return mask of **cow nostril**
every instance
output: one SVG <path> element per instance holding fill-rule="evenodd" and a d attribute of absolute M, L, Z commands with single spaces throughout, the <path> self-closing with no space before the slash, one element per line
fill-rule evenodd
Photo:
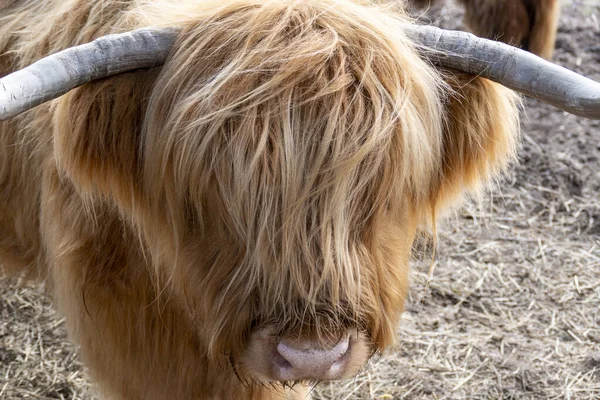
<path fill-rule="evenodd" d="M 275 367 L 284 370 L 293 368 L 292 364 L 277 350 L 275 350 L 273 356 L 273 363 Z"/>

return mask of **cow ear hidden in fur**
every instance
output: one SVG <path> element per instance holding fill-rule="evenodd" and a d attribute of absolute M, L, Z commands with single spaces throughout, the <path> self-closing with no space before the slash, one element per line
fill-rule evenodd
<path fill-rule="evenodd" d="M 96 194 L 113 199 L 121 206 L 130 207 L 136 190 L 136 184 L 139 180 L 140 140 L 148 96 L 157 73 L 153 71 L 146 71 L 125 74 L 85 85 L 66 94 L 59 100 L 54 122 L 54 153 L 59 169 L 67 175 L 82 194 Z"/>
<path fill-rule="evenodd" d="M 443 133 L 442 164 L 440 170 L 440 180 L 433 192 L 432 205 L 436 211 L 441 211 L 457 204 L 465 194 L 477 195 L 481 188 L 501 175 L 516 157 L 519 133 L 519 109 L 520 99 L 518 95 L 500 85 L 483 78 L 475 78 L 462 74 L 449 73 L 446 78 L 453 91 L 446 104 L 446 122 Z"/>

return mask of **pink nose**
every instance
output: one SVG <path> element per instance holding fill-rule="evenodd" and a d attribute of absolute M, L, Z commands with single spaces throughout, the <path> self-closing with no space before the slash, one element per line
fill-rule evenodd
<path fill-rule="evenodd" d="M 349 361 L 351 349 L 349 337 L 347 335 L 332 347 L 327 348 L 315 340 L 281 340 L 276 347 L 276 353 L 272 360 L 273 366 L 273 374 L 278 381 L 311 379 L 318 380 L 331 380 L 340 378 L 343 374 Z"/>

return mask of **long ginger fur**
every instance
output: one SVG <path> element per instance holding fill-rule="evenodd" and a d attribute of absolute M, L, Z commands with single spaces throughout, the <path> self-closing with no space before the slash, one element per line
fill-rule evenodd
<path fill-rule="evenodd" d="M 93 378 L 105 397 L 114 399 L 269 398 L 303 397 L 302 384 L 291 391 L 259 380 L 244 356 L 251 330 L 269 325 L 275 333 L 306 332 L 320 337 L 334 335 L 342 327 L 354 327 L 366 338 L 372 353 L 392 346 L 408 288 L 408 263 L 414 234 L 433 214 L 457 205 L 466 192 L 477 190 L 503 171 L 514 158 L 518 131 L 517 96 L 490 81 L 436 69 L 422 59 L 397 22 L 411 23 L 402 11 L 366 1 L 332 0 L 245 0 L 172 2 L 164 0 L 13 0 L 0 4 L 0 76 L 23 67 L 48 54 L 104 35 L 150 26 L 177 26 L 182 30 L 164 67 L 130 73 L 91 83 L 0 125 L 0 253 L 4 273 L 44 279 Z"/>

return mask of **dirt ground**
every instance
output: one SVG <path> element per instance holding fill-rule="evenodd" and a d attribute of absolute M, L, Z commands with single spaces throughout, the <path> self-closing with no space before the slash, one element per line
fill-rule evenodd
<path fill-rule="evenodd" d="M 322 399 L 600 399 L 600 121 L 589 121 L 562 112 L 527 98 L 523 116 L 524 136 L 519 165 L 482 206 L 467 206 L 440 227 L 435 273 L 427 289 L 425 285 L 431 254 L 426 252 L 413 265 L 411 293 L 399 332 L 399 346 L 394 350 L 374 358 L 367 369 L 355 379 L 316 387 L 312 396 Z M 63 325 L 40 287 L 18 287 L 14 281 L 0 280 L 0 399 L 94 399 L 93 389 L 79 363 L 73 346 L 67 341 Z M 555 62 L 600 82 L 600 0 L 565 0 L 558 35 Z M 460 27 L 460 9 L 450 5 L 431 12 L 428 17 L 443 27 Z"/>

